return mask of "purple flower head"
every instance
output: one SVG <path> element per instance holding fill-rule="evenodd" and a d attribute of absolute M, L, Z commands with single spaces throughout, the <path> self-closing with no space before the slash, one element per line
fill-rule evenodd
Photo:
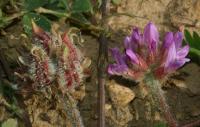
<path fill-rule="evenodd" d="M 182 66 L 186 63 L 186 62 L 191 61 L 186 57 L 189 51 L 189 47 L 188 45 L 182 46 L 183 34 L 180 32 L 175 33 L 175 34 L 171 32 L 168 32 L 165 37 L 162 45 L 160 45 L 159 36 L 157 29 L 154 24 L 150 22 L 151 23 L 148 23 L 144 30 L 144 34 L 140 33 L 139 29 L 138 28 L 134 28 L 131 35 L 126 37 L 124 41 L 124 45 L 125 49 L 123 54 L 120 54 L 119 49 L 115 48 L 111 49 L 111 53 L 114 58 L 116 62 L 117 63 L 111 64 L 108 67 L 108 73 L 112 75 L 121 75 L 135 80 L 140 79 L 146 75 L 146 73 L 150 73 L 154 74 L 157 78 L 160 78 L 165 75 L 169 73 L 171 73 Z"/>
<path fill-rule="evenodd" d="M 162 62 L 162 65 L 160 65 L 164 67 L 165 74 L 166 73 L 170 73 L 183 66 L 185 63 L 190 61 L 190 59 L 184 57 L 188 56 L 187 55 L 189 51 L 189 47 L 190 46 L 186 45 L 182 47 L 183 34 L 180 32 L 178 32 L 174 34 L 171 32 L 170 32 L 166 34 L 163 45 L 164 57 L 163 55 L 164 59 Z"/>

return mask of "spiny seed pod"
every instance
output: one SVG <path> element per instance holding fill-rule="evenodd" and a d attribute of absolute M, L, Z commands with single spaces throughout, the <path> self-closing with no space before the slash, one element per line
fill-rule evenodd
<path fill-rule="evenodd" d="M 32 69 L 33 74 L 35 74 L 35 78 L 34 78 L 38 83 L 39 84 L 43 84 L 48 83 L 53 80 L 52 79 L 52 78 L 54 74 L 58 83 L 59 87 L 63 90 L 73 89 L 74 88 L 82 83 L 84 76 L 85 78 L 84 73 L 85 69 L 87 69 L 85 65 L 81 65 L 84 63 L 83 55 L 80 52 L 78 48 L 74 45 L 73 40 L 68 37 L 67 33 L 64 33 L 61 37 L 61 34 L 54 32 L 53 32 L 49 34 L 43 30 L 33 22 L 33 31 L 36 36 L 35 37 L 39 42 L 40 43 L 36 43 L 32 44 L 37 46 L 36 47 L 41 44 L 40 48 L 32 53 L 34 56 L 34 64 L 35 69 Z M 56 68 L 53 70 L 56 70 L 56 74 L 52 73 L 51 74 L 51 69 L 46 69 L 50 66 L 53 66 L 51 59 L 54 63 Z M 41 71 L 46 72 L 43 75 Z M 71 34 L 68 35 L 71 37 Z M 34 53 L 37 52 L 37 54 Z"/>
<path fill-rule="evenodd" d="M 65 45 L 67 46 L 63 49 L 61 57 L 59 58 L 58 67 L 58 82 L 61 88 L 63 87 L 67 87 L 67 88 L 71 89 L 75 87 L 81 83 L 83 78 L 82 73 L 82 69 L 80 63 L 81 62 L 77 60 L 79 59 L 75 57 L 77 52 L 74 52 L 77 50 L 72 51 L 72 46 Z"/>
<path fill-rule="evenodd" d="M 39 38 L 40 43 L 46 51 L 48 54 L 49 52 L 50 49 L 49 48 L 51 39 L 47 32 L 46 33 L 43 29 L 36 25 L 36 24 L 33 20 L 32 22 L 33 32 L 37 38 L 38 40 Z"/>
<path fill-rule="evenodd" d="M 53 81 L 55 73 L 55 69 L 51 61 L 45 51 L 45 50 L 40 47 L 36 46 L 34 46 L 31 51 L 31 54 L 33 58 L 33 61 L 31 65 L 30 73 L 32 77 L 33 81 L 35 81 L 36 85 L 36 87 L 39 86 L 37 87 L 42 87 L 48 85 Z"/>

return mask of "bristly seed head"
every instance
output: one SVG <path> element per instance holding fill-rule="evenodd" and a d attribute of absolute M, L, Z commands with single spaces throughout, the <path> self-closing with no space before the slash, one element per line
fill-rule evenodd
<path fill-rule="evenodd" d="M 67 33 L 62 34 L 64 35 L 56 34 L 48 34 L 39 27 L 34 23 L 33 24 L 33 31 L 40 44 L 37 43 L 33 44 L 34 46 L 31 52 L 33 57 L 32 69 L 30 71 L 33 76 L 33 80 L 39 85 L 49 85 L 53 80 L 57 80 L 59 86 L 63 91 L 67 91 L 67 89 L 72 89 L 81 84 L 83 80 L 84 76 L 84 69 L 88 69 L 82 64 L 84 61 L 84 59 L 78 48 L 74 45 L 73 41 L 69 39 Z"/>
<path fill-rule="evenodd" d="M 36 86 L 41 87 L 49 85 L 53 80 L 54 78 L 55 73 L 55 69 L 53 64 L 51 60 L 49 58 L 45 51 L 46 50 L 44 50 L 40 47 L 34 46 L 31 51 L 31 53 L 33 61 L 31 65 L 30 73 L 32 77 L 33 80 L 37 83 Z"/>

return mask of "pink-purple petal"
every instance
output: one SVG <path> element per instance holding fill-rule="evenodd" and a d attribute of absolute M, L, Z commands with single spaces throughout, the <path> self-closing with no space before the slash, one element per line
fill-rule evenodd
<path fill-rule="evenodd" d="M 131 49 L 127 49 L 126 51 L 126 55 L 130 58 L 131 62 L 135 64 L 139 64 L 139 61 L 136 55 Z"/>
<path fill-rule="evenodd" d="M 170 64 L 176 60 L 176 50 L 174 42 L 172 42 L 170 46 L 169 45 L 168 49 L 165 50 L 165 59 L 164 64 L 166 68 L 169 66 L 170 66 Z"/>
<path fill-rule="evenodd" d="M 144 30 L 144 40 L 148 46 L 150 51 L 155 52 L 157 48 L 159 41 L 159 34 L 156 27 L 153 23 L 149 22 L 151 23 L 148 23 Z"/>
<path fill-rule="evenodd" d="M 189 45 L 187 45 L 177 51 L 177 59 L 181 59 L 186 57 L 189 52 Z"/>
<path fill-rule="evenodd" d="M 126 57 L 125 55 L 121 55 L 119 49 L 117 48 L 113 48 L 109 50 L 111 51 L 111 53 L 114 58 L 116 62 L 115 64 L 112 64 L 108 66 L 108 73 L 114 75 L 114 74 L 116 75 L 120 75 L 128 69 L 128 67 L 125 61 Z"/>
<path fill-rule="evenodd" d="M 140 33 L 138 28 L 134 28 L 131 34 L 131 36 L 127 36 L 124 41 L 125 50 L 126 49 L 131 49 L 135 51 L 136 50 L 140 47 L 138 46 L 143 44 L 142 43 L 143 37 L 141 33 Z"/>
<path fill-rule="evenodd" d="M 131 38 L 134 44 L 137 45 L 141 45 L 142 41 L 142 34 L 140 32 L 138 28 L 134 28 L 132 32 Z"/>
<path fill-rule="evenodd" d="M 163 44 L 162 49 L 162 50 L 166 50 L 169 49 L 169 48 L 174 41 L 173 33 L 171 32 L 167 32 L 169 33 L 166 33 Z"/>
<path fill-rule="evenodd" d="M 108 73 L 112 75 L 123 75 L 124 72 L 128 70 L 126 69 L 128 69 L 126 65 L 112 64 L 108 66 Z"/>
<path fill-rule="evenodd" d="M 111 53 L 115 60 L 117 64 L 125 64 L 125 62 L 121 54 L 120 53 L 119 49 L 117 48 L 113 48 L 109 50 L 111 51 Z"/>
<path fill-rule="evenodd" d="M 185 63 L 190 61 L 190 59 L 186 58 L 182 58 L 184 59 L 177 60 L 170 64 L 170 65 L 167 69 L 167 70 L 169 73 L 174 71 L 183 66 Z"/>
<path fill-rule="evenodd" d="M 181 32 L 176 32 L 174 35 L 174 39 L 176 47 L 176 49 L 179 49 L 182 45 L 183 37 L 183 33 Z"/>
<path fill-rule="evenodd" d="M 132 49 L 132 44 L 131 40 L 132 42 L 131 37 L 127 36 L 124 41 L 125 50 L 126 49 L 130 49 L 128 48 Z"/>

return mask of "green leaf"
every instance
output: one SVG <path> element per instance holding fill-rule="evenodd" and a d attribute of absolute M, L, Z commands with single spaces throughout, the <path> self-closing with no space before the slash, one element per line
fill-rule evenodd
<path fill-rule="evenodd" d="M 199 56 L 200 58 L 200 50 L 190 47 L 190 52 L 193 54 L 195 54 Z"/>
<path fill-rule="evenodd" d="M 200 64 L 200 50 L 193 48 L 190 47 L 189 57 L 193 60 L 192 61 L 197 63 Z"/>
<path fill-rule="evenodd" d="M 52 4 L 58 1 L 56 0 L 49 0 L 49 3 Z"/>
<path fill-rule="evenodd" d="M 51 29 L 51 24 L 49 20 L 45 17 L 41 15 L 34 13 L 27 13 L 27 14 L 23 16 L 23 21 L 22 19 L 25 32 L 29 35 L 32 35 L 32 25 L 31 20 L 32 20 L 40 27 L 46 31 L 48 31 L 48 33 Z"/>
<path fill-rule="evenodd" d="M 4 17 L 3 16 L 3 13 L 1 8 L 0 10 L 0 18 Z"/>
<path fill-rule="evenodd" d="M 71 18 L 77 22 L 84 24 L 90 24 L 90 22 L 85 18 L 83 14 L 79 13 L 72 13 L 71 16 Z"/>
<path fill-rule="evenodd" d="M 121 2 L 121 0 L 112 0 L 112 3 L 116 5 L 119 5 Z"/>
<path fill-rule="evenodd" d="M 45 4 L 44 8 L 56 11 L 60 12 L 64 12 L 69 11 L 69 5 L 68 0 L 48 0 L 50 1 L 46 4 Z"/>
<path fill-rule="evenodd" d="M 190 48 L 189 57 L 195 62 L 200 64 L 200 37 L 197 32 L 194 31 L 193 33 L 193 37 L 188 30 L 183 31 L 185 32 L 185 38 L 188 43 L 189 43 Z"/>
<path fill-rule="evenodd" d="M 193 47 L 195 46 L 193 38 L 189 31 L 185 29 L 184 33 L 185 35 L 186 40 L 192 48 Z"/>
<path fill-rule="evenodd" d="M 11 118 L 9 119 L 4 122 L 3 123 L 1 127 L 17 127 L 18 125 L 17 120 Z"/>
<path fill-rule="evenodd" d="M 60 0 L 59 4 L 57 5 L 60 7 L 64 7 L 67 11 L 69 9 L 69 5 L 68 0 Z"/>
<path fill-rule="evenodd" d="M 190 47 L 192 45 L 193 41 L 192 35 L 191 35 L 189 31 L 185 29 L 184 32 L 186 41 L 190 44 Z"/>
<path fill-rule="evenodd" d="M 31 18 L 29 15 L 24 15 L 22 19 L 23 25 L 23 26 L 25 33 L 29 35 L 30 37 L 32 33 L 32 29 Z"/>
<path fill-rule="evenodd" d="M 162 122 L 160 122 L 156 124 L 155 123 L 154 127 L 167 127 L 166 123 Z"/>
<path fill-rule="evenodd" d="M 195 44 L 195 48 L 200 50 L 200 37 L 197 32 L 194 31 L 193 34 L 193 39 Z"/>
<path fill-rule="evenodd" d="M 48 3 L 48 0 L 25 0 L 25 4 L 24 2 L 25 6 L 25 9 L 31 11 L 35 9 L 43 6 Z"/>
<path fill-rule="evenodd" d="M 39 26 L 46 31 L 50 32 L 51 28 L 51 24 L 50 20 L 49 20 L 44 16 L 33 13 L 31 14 L 30 14 L 32 18 L 38 26 Z"/>
<path fill-rule="evenodd" d="M 74 0 L 72 4 L 72 12 L 80 13 L 81 12 L 87 12 L 92 11 L 92 5 L 90 1 L 91 0 Z"/>

